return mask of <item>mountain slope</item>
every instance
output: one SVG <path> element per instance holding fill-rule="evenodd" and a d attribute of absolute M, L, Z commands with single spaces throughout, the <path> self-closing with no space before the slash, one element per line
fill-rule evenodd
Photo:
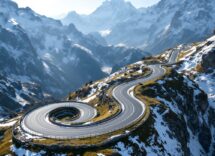
<path fill-rule="evenodd" d="M 213 86 L 215 81 L 214 75 L 215 65 L 214 63 L 215 35 L 207 40 L 202 42 L 185 45 L 181 45 L 173 49 L 168 50 L 161 54 L 144 60 L 147 65 L 158 59 L 168 59 L 169 53 L 171 51 L 179 50 L 178 63 L 172 66 L 173 70 L 167 69 L 166 75 L 154 81 L 138 85 L 134 91 L 135 95 L 142 101 L 150 106 L 151 111 L 150 116 L 144 124 L 130 135 L 130 136 L 110 145 L 109 149 L 116 150 L 121 155 L 134 155 L 138 154 L 145 155 L 189 155 L 194 156 L 205 155 L 212 156 L 215 152 L 215 148 L 214 144 L 215 140 L 214 136 L 215 124 L 213 117 L 215 114 L 215 101 L 214 99 L 215 91 Z M 91 89 L 87 90 L 84 86 L 78 96 L 78 92 L 76 99 L 92 100 L 96 98 L 93 93 L 96 92 L 99 96 L 99 86 L 107 86 L 113 84 L 116 80 L 113 78 L 123 79 L 129 77 L 129 67 L 134 66 L 136 70 L 145 65 L 142 61 L 137 62 L 137 63 L 130 65 L 113 74 L 109 77 L 101 81 L 90 84 Z M 87 93 L 85 98 L 82 96 L 85 89 Z M 69 95 L 71 99 L 73 94 Z"/>
<path fill-rule="evenodd" d="M 121 42 L 133 46 L 137 46 L 142 47 L 149 51 L 154 52 L 158 52 L 167 48 L 173 47 L 178 44 L 191 42 L 201 40 L 209 36 L 213 31 L 215 27 L 214 18 L 215 10 L 211 7 L 214 5 L 214 1 L 211 0 L 206 3 L 203 1 L 191 1 L 187 0 L 183 1 L 171 1 L 161 0 L 158 4 L 150 8 L 137 18 L 132 18 L 125 22 L 115 26 L 109 36 L 107 36 L 107 42 L 114 44 Z M 132 39 L 137 36 L 135 40 L 130 40 L 131 36 L 133 36 Z M 141 33 L 141 37 L 137 37 L 140 35 Z"/>
<path fill-rule="evenodd" d="M 0 40 L 1 57 L 0 64 L 2 71 L 1 69 L 1 74 L 3 74 L 8 77 L 23 81 L 23 82 L 27 81 L 28 82 L 33 81 L 42 84 L 44 84 L 44 89 L 49 90 L 47 87 L 49 85 L 56 88 L 59 87 L 59 83 L 57 83 L 50 73 L 51 72 L 47 72 L 47 68 L 43 65 L 47 64 L 42 60 L 40 59 L 32 45 L 27 35 L 19 25 L 15 25 L 12 23 L 8 22 L 7 24 L 6 22 L 6 27 L 0 27 L 1 31 L 0 32 L 1 35 Z M 60 77 L 60 75 L 56 75 L 56 77 Z M 54 69 L 57 67 L 53 67 Z M 53 81 L 48 81 L 51 80 Z"/>
<path fill-rule="evenodd" d="M 214 106 L 215 102 L 214 98 L 215 92 L 213 88 L 215 80 L 214 77 L 214 61 L 215 35 L 205 41 L 188 45 L 182 45 L 176 48 L 180 50 L 179 60 L 179 64 L 175 66 L 175 70 L 168 74 L 162 79 L 154 83 L 150 83 L 145 86 L 139 87 L 140 94 L 143 96 L 147 96 L 158 100 L 161 104 L 151 108 L 152 113 L 151 118 L 143 127 L 143 129 L 149 129 L 149 132 L 141 133 L 141 129 L 128 139 L 128 141 L 122 142 L 117 144 L 116 147 L 121 153 L 127 153 L 132 154 L 136 151 L 147 153 L 162 153 L 162 155 L 190 155 L 194 156 L 203 155 L 207 155 L 211 156 L 215 154 L 215 148 L 214 144 L 215 140 L 214 136 L 215 124 L 213 117 L 215 114 Z"/>
<path fill-rule="evenodd" d="M 158 62 L 158 59 L 167 60 L 171 51 L 179 51 L 178 63 L 170 66 L 173 69 L 163 66 L 167 71 L 166 75 L 156 80 L 147 82 L 139 85 L 134 89 L 134 93 L 141 101 L 150 106 L 150 116 L 143 125 L 126 138 L 120 140 L 119 142 L 111 144 L 108 149 L 116 150 L 121 155 L 134 155 L 138 154 L 145 155 L 189 155 L 193 156 L 206 155 L 211 156 L 215 154 L 214 138 L 215 124 L 213 116 L 215 115 L 215 95 L 214 85 L 215 80 L 214 76 L 215 64 L 214 58 L 215 40 L 215 35 L 205 41 L 186 45 L 181 45 L 173 49 L 168 50 L 161 54 L 153 57 L 150 57 L 136 63 L 123 68 L 105 79 L 84 86 L 79 92 L 76 92 L 70 95 L 71 99 L 75 98 L 75 99 L 92 102 L 103 94 L 100 86 L 109 87 L 115 83 L 124 82 L 128 78 L 132 79 L 135 77 L 131 69 L 129 68 L 133 67 L 141 73 L 141 67 L 154 62 Z M 97 154 L 102 152 L 98 151 Z"/>
<path fill-rule="evenodd" d="M 102 67 L 104 66 L 113 67 L 117 62 L 117 60 L 112 61 L 115 56 L 125 58 L 127 55 L 134 54 L 140 58 L 145 55 L 143 51 L 136 49 L 121 48 L 121 49 L 100 44 L 99 40 L 93 36 L 83 34 L 77 30 L 73 24 L 67 26 L 63 26 L 60 21 L 54 20 L 38 14 L 33 11 L 29 8 L 20 8 L 13 2 L 9 0 L 1 0 L 0 7 L 0 24 L 2 29 L 0 38 L 1 42 L 0 43 L 3 53 L 5 59 L 0 60 L 3 70 L 1 72 L 6 75 L 21 80 L 26 76 L 28 80 L 41 84 L 45 90 L 59 96 L 60 96 L 69 92 L 67 91 L 76 89 L 86 82 L 104 77 L 107 74 L 102 71 Z M 127 59 L 125 63 L 129 63 L 137 60 L 131 60 Z M 10 58 L 11 63 L 7 62 Z"/>
<path fill-rule="evenodd" d="M 2 75 L 0 75 L 0 122 L 18 115 L 16 114 L 29 106 L 33 103 L 39 103 L 55 99 L 42 90 L 41 86 L 37 84 L 33 83 L 22 82 L 8 78 Z"/>
<path fill-rule="evenodd" d="M 132 13 L 131 9 L 127 9 L 128 14 L 119 17 L 114 15 L 116 13 L 108 14 L 109 18 L 107 27 L 103 29 L 99 28 L 103 24 L 94 22 L 88 23 L 87 26 L 96 27 L 88 32 L 96 31 L 101 33 L 106 40 L 108 44 L 116 45 L 117 44 L 124 44 L 128 46 L 132 46 L 142 48 L 151 53 L 157 53 L 165 49 L 173 47 L 179 44 L 188 43 L 200 40 L 205 39 L 210 36 L 215 28 L 215 16 L 214 1 L 210 0 L 206 2 L 202 0 L 194 1 L 196 0 L 187 0 L 179 1 L 181 0 L 170 1 L 166 0 L 162 0 L 158 3 L 151 7 L 137 10 Z M 98 19 L 91 15 L 86 16 L 82 17 L 76 14 L 74 18 L 69 16 L 65 19 L 81 28 L 80 30 L 85 31 L 83 27 L 88 18 L 92 21 Z M 97 9 L 109 13 L 109 8 L 104 4 L 113 2 L 112 3 L 113 6 L 118 8 L 123 9 L 126 3 L 122 4 L 114 3 L 114 1 L 107 1 Z M 118 18 L 117 22 L 112 21 L 111 18 L 112 16 Z M 93 13 L 96 14 L 97 10 Z M 100 16 L 99 12 L 97 16 Z M 80 20 L 75 20 L 78 18 Z M 123 20 L 120 18 L 123 17 Z"/>
<path fill-rule="evenodd" d="M 69 91 L 64 88 L 69 85 L 73 89 L 85 82 L 95 78 L 99 78 L 105 76 L 100 69 L 100 65 L 94 59 L 91 55 L 85 52 L 81 48 L 77 48 L 83 56 L 76 55 L 78 63 L 84 64 L 82 63 L 89 61 L 91 65 L 91 67 L 98 71 L 97 73 L 87 78 L 87 75 L 91 74 L 88 68 L 79 68 L 77 63 L 74 67 L 75 62 L 73 62 L 73 71 L 68 72 L 62 70 L 63 68 L 67 68 L 71 67 L 71 60 L 67 63 L 62 62 L 62 61 L 57 54 L 59 51 L 57 50 L 58 46 L 62 46 L 60 50 L 62 50 L 61 57 L 67 54 L 68 61 L 72 52 L 71 46 L 65 46 L 72 43 L 67 39 L 63 39 L 67 36 L 61 36 L 61 29 L 65 29 L 58 27 L 62 27 L 61 23 L 36 14 L 30 8 L 19 9 L 16 4 L 10 1 L 2 0 L 0 5 L 1 11 L 0 17 L 1 21 L 1 32 L 0 43 L 2 50 L 1 56 L 5 58 L 1 60 L 2 70 L 1 72 L 6 75 L 17 79 L 23 81 L 23 77 L 27 77 L 27 81 L 32 81 L 41 84 L 43 88 L 47 91 L 60 95 L 64 94 Z M 80 36 L 78 31 L 74 27 L 69 27 L 74 29 L 73 31 L 71 28 L 72 35 Z M 79 75 L 81 74 L 87 73 L 87 74 L 76 79 L 72 79 L 71 75 Z M 82 59 L 81 57 L 87 57 L 87 60 Z M 65 40 L 59 44 L 56 44 L 63 40 Z M 51 53 L 47 52 L 51 51 Z"/>

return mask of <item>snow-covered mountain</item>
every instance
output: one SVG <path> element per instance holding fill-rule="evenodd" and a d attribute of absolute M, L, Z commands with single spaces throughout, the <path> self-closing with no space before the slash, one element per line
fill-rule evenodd
<path fill-rule="evenodd" d="M 153 23 L 152 28 L 157 31 L 154 31 L 151 29 L 152 34 L 149 35 L 154 39 L 148 40 L 148 44 L 146 49 L 157 52 L 166 48 L 173 47 L 179 44 L 185 43 L 189 43 L 205 39 L 210 36 L 215 28 L 215 10 L 213 6 L 215 5 L 215 1 L 211 0 L 206 1 L 202 0 L 195 0 L 173 1 L 176 3 L 170 3 L 176 7 L 173 11 L 173 7 L 169 5 L 169 1 L 165 1 L 160 1 L 157 6 L 155 6 L 158 12 L 163 11 L 157 19 L 157 23 Z M 166 12 L 169 12 L 170 16 L 167 16 Z M 171 19 L 171 13 L 173 14 Z M 167 19 L 170 18 L 170 21 Z"/>
<path fill-rule="evenodd" d="M 94 60 L 90 54 L 79 48 L 80 53 L 85 57 L 88 58 L 84 60 L 80 55 L 76 55 L 76 59 L 77 60 L 65 62 L 62 57 L 66 57 L 67 60 L 72 60 L 72 44 L 67 37 L 62 34 L 63 28 L 60 22 L 39 15 L 35 13 L 29 8 L 19 9 L 15 3 L 7 0 L 1 0 L 0 6 L 1 32 L 0 38 L 1 52 L 1 73 L 9 77 L 11 77 L 17 80 L 30 82 L 32 81 L 41 84 L 46 91 L 61 95 L 89 80 L 102 77 L 104 75 L 100 69 L 99 64 Z M 74 35 L 74 38 L 79 35 L 75 28 L 70 27 L 68 34 Z M 92 68 L 91 71 L 87 68 L 83 67 L 83 63 L 90 63 Z M 61 69 L 72 67 L 70 72 Z M 97 73 L 93 75 L 92 69 L 96 69 Z M 82 67 L 77 65 L 77 63 L 81 63 Z M 58 53 L 60 53 L 61 57 L 59 57 Z M 67 87 L 71 85 L 71 89 Z M 84 75 L 80 75 L 81 72 Z"/>
<path fill-rule="evenodd" d="M 151 52 L 158 52 L 167 48 L 173 47 L 179 44 L 192 42 L 207 38 L 210 34 L 211 35 L 215 27 L 215 22 L 214 18 L 215 10 L 213 6 L 215 5 L 213 0 L 210 0 L 206 2 L 201 0 L 197 1 L 188 0 L 178 1 L 180 0 L 171 1 L 165 0 L 161 0 L 158 4 L 146 10 L 137 18 L 132 18 L 129 20 L 114 27 L 111 32 L 109 36 L 107 36 L 107 42 L 114 44 L 121 42 L 130 45 L 142 47 L 146 49 Z M 128 39 L 132 37 L 132 40 Z"/>
<path fill-rule="evenodd" d="M 137 9 L 129 2 L 124 2 L 124 0 L 105 0 L 102 5 L 95 10 L 94 12 L 87 16 L 88 15 L 80 15 L 73 11 L 69 13 L 68 14 L 62 21 L 65 25 L 72 23 L 81 31 L 85 33 L 87 33 L 99 31 L 102 35 L 103 36 L 108 35 L 110 27 L 111 28 L 117 24 L 127 20 L 129 17 L 137 15 L 138 13 Z"/>
<path fill-rule="evenodd" d="M 167 48 L 173 47 L 179 44 L 184 43 L 192 42 L 204 39 L 211 35 L 215 27 L 215 11 L 214 7 L 215 4 L 214 0 L 208 0 L 207 2 L 203 0 L 162 0 L 157 4 L 151 7 L 147 8 L 136 9 L 129 4 L 130 7 L 124 7 L 128 5 L 128 3 L 121 0 L 118 4 L 113 0 L 106 0 L 94 13 L 87 16 L 80 16 L 76 14 L 72 13 L 68 15 L 64 20 L 63 18 L 64 23 L 73 23 L 79 27 L 81 31 L 88 32 L 84 26 L 87 22 L 87 26 L 88 27 L 92 27 L 95 29 L 90 29 L 89 28 L 90 32 L 95 31 L 100 32 L 101 34 L 106 40 L 108 44 L 124 44 L 128 46 L 140 47 L 152 53 L 157 53 Z M 109 11 L 110 9 L 107 4 L 112 4 L 112 8 L 118 8 L 118 10 L 126 10 L 127 14 L 116 16 L 117 13 L 112 13 Z M 104 22 L 94 22 L 88 23 L 88 19 L 97 21 L 96 17 L 101 15 L 101 12 L 105 14 L 104 19 L 106 19 L 108 24 Z M 102 27 L 103 23 L 108 27 Z"/>
<path fill-rule="evenodd" d="M 60 21 L 42 16 L 36 13 L 29 8 L 18 8 L 17 4 L 9 0 L 0 0 L 0 38 L 1 58 L 0 63 L 1 69 L 1 73 L 11 78 L 22 81 L 33 82 L 41 84 L 44 90 L 50 92 L 55 93 L 55 95 L 62 95 L 81 86 L 84 83 L 104 77 L 107 74 L 102 71 L 103 66 L 113 67 L 118 61 L 115 57 L 125 58 L 126 56 L 136 54 L 136 59 L 140 59 L 144 55 L 143 51 L 136 49 L 129 49 L 125 47 L 119 48 L 105 45 L 100 39 L 94 35 L 84 35 L 76 29 L 76 27 L 72 24 L 67 26 L 63 26 Z M 127 59 L 125 63 L 129 63 L 136 60 Z"/>

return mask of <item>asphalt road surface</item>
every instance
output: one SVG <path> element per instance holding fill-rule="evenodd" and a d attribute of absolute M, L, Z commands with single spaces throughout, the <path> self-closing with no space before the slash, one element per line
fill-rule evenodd
<path fill-rule="evenodd" d="M 141 83 L 145 82 L 149 80 L 155 79 L 165 74 L 165 70 L 161 67 L 158 63 L 157 65 L 148 65 L 153 70 L 152 74 L 148 77 L 144 77 L 130 82 L 121 84 L 116 87 L 113 91 L 113 95 L 116 100 L 120 103 L 122 110 L 118 115 L 108 120 L 106 120 L 97 124 L 92 124 L 90 123 L 77 126 L 73 126 L 69 127 L 57 125 L 50 122 L 48 118 L 49 112 L 57 108 L 62 107 L 75 107 L 80 110 L 80 118 L 79 118 L 73 122 L 75 123 L 88 121 L 96 116 L 96 109 L 86 104 L 77 102 L 70 102 L 58 103 L 52 104 L 35 109 L 25 115 L 21 121 L 21 128 L 26 132 L 31 134 L 40 136 L 48 138 L 67 139 L 79 138 L 90 137 L 104 134 L 118 130 L 126 127 L 139 120 L 143 115 L 145 111 L 145 104 L 141 102 L 137 99 L 129 94 L 129 89 Z M 176 50 L 172 52 L 168 63 L 174 63 L 179 51 Z"/>

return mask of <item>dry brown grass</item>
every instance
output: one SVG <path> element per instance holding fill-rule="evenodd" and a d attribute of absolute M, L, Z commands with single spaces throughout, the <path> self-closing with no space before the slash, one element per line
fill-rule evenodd
<path fill-rule="evenodd" d="M 102 135 L 89 137 L 85 138 L 73 139 L 64 139 L 60 140 L 56 139 L 35 139 L 34 138 L 33 143 L 47 145 L 64 145 L 75 146 L 92 145 L 96 145 L 102 143 L 106 140 L 110 138 L 112 136 L 121 134 L 125 131 L 121 130 L 120 130 L 110 133 Z"/>
<path fill-rule="evenodd" d="M 11 153 L 10 148 L 12 144 L 12 128 L 7 129 L 4 133 L 4 137 L 0 142 L 0 155 L 4 155 L 9 154 Z"/>
<path fill-rule="evenodd" d="M 187 56 L 191 55 L 192 52 L 193 54 L 193 50 L 191 49 L 188 50 L 180 51 L 177 58 L 177 61 L 181 61 L 183 59 Z"/>
<path fill-rule="evenodd" d="M 114 105 L 112 102 L 112 107 L 111 111 L 109 108 L 109 104 L 107 103 L 105 103 L 100 106 L 98 106 L 97 111 L 98 113 L 99 111 L 99 116 L 96 117 L 91 121 L 95 122 L 100 121 L 104 119 L 108 118 L 112 116 L 120 111 L 120 106 L 118 105 L 119 104 L 114 102 Z"/>
<path fill-rule="evenodd" d="M 198 73 L 204 72 L 204 70 L 201 64 L 200 63 L 196 65 L 198 66 L 195 67 L 195 71 L 200 72 Z"/>
<path fill-rule="evenodd" d="M 154 98 L 147 96 L 141 94 L 143 93 L 141 93 L 143 88 L 148 88 L 146 87 L 154 85 L 156 84 L 158 80 L 163 79 L 164 76 L 160 76 L 162 77 L 159 77 L 153 80 L 150 80 L 141 84 L 136 86 L 134 89 L 134 93 L 136 97 L 140 100 L 144 102 L 144 105 L 145 103 L 147 107 L 149 107 L 153 105 L 157 105 L 161 104 L 160 101 L 155 98 Z M 171 74 L 172 70 L 171 68 L 165 67 L 165 75 L 167 75 Z"/>
<path fill-rule="evenodd" d="M 74 92 L 73 92 L 69 94 L 68 99 L 71 100 L 75 100 L 77 96 L 78 95 Z"/>

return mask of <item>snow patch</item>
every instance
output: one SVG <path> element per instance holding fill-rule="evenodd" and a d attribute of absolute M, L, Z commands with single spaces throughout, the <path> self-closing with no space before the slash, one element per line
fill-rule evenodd
<path fill-rule="evenodd" d="M 92 51 L 85 47 L 79 44 L 75 44 L 72 46 L 79 48 L 87 53 L 91 55 L 93 55 Z"/>
<path fill-rule="evenodd" d="M 10 127 L 14 125 L 17 121 L 18 120 L 13 120 L 15 121 L 11 121 L 4 123 L 0 123 L 0 127 Z"/>
<path fill-rule="evenodd" d="M 27 101 L 18 94 L 16 92 L 16 97 L 17 98 L 13 99 L 23 106 L 27 105 L 28 104 L 30 103 Z"/>
<path fill-rule="evenodd" d="M 206 93 L 208 94 L 209 105 L 214 109 L 215 109 L 215 78 L 214 80 L 215 70 L 213 73 L 207 74 L 203 73 L 198 75 L 194 80 L 194 81 L 198 83 L 199 87 Z"/>
<path fill-rule="evenodd" d="M 111 74 L 112 70 L 112 67 L 105 66 L 100 69 L 105 73 L 110 74 Z"/>
<path fill-rule="evenodd" d="M 105 29 L 107 30 L 103 30 L 99 31 L 100 35 L 103 37 L 108 37 L 106 36 L 110 35 L 111 31 L 110 29 Z"/>
<path fill-rule="evenodd" d="M 125 156 L 129 156 L 133 153 L 133 149 L 130 147 L 126 147 L 124 143 L 122 142 L 118 142 L 116 146 L 115 147 L 117 148 L 117 152 L 122 155 Z"/>
<path fill-rule="evenodd" d="M 178 141 L 174 138 L 169 136 L 168 131 L 170 131 L 168 127 L 163 119 L 162 114 L 159 114 L 158 108 L 157 107 L 154 111 L 155 117 L 155 122 L 154 126 L 158 133 L 160 138 L 161 139 L 163 143 L 162 144 L 165 148 L 167 152 L 172 154 L 176 156 L 180 156 L 182 152 L 181 150 L 182 148 Z"/>
<path fill-rule="evenodd" d="M 46 72 L 49 74 L 51 74 L 51 72 L 50 68 L 47 63 L 43 61 L 44 62 L 42 62 Z"/>
<path fill-rule="evenodd" d="M 122 43 L 118 43 L 118 44 L 114 46 L 116 47 L 127 47 L 126 44 Z"/>
<path fill-rule="evenodd" d="M 18 156 L 25 156 L 23 155 L 30 156 L 42 156 L 47 152 L 43 151 L 37 152 L 32 152 L 32 151 L 21 148 L 18 148 L 13 145 L 11 147 L 11 151 L 13 152 Z"/>
<path fill-rule="evenodd" d="M 11 18 L 8 22 L 12 23 L 14 25 L 18 25 L 17 21 L 13 18 Z"/>
<path fill-rule="evenodd" d="M 91 96 L 83 100 L 79 100 L 84 103 L 88 103 L 94 99 L 95 99 L 97 95 L 92 95 L 94 96 Z"/>

